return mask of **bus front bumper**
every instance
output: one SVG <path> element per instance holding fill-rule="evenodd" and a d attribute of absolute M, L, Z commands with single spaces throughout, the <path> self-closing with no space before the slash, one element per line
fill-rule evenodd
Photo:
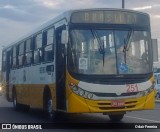
<path fill-rule="evenodd" d="M 155 103 L 155 90 L 152 91 L 152 92 L 145 96 L 137 98 L 131 98 L 123 99 L 119 100 L 124 102 L 124 106 L 122 107 L 112 107 L 111 104 L 113 100 L 91 100 L 83 98 L 79 96 L 74 93 L 70 94 L 70 96 L 68 98 L 68 112 L 71 113 L 96 113 L 119 112 L 135 111 L 140 110 L 149 110 L 154 109 Z"/>

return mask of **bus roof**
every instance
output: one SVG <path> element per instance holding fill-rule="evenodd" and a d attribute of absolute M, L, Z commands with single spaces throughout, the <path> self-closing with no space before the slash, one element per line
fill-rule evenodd
<path fill-rule="evenodd" d="M 11 43 L 7 46 L 6 46 L 2 49 L 5 50 L 11 47 L 13 47 L 11 46 L 15 44 L 19 44 L 19 43 L 24 41 L 26 39 L 46 29 L 47 28 L 48 28 L 57 23 L 61 20 L 65 19 L 68 22 L 70 22 L 70 20 L 72 13 L 78 12 L 89 11 L 125 11 L 129 12 L 138 13 L 145 15 L 146 15 L 150 16 L 146 13 L 145 13 L 137 11 L 127 9 L 111 8 L 91 8 L 87 9 L 81 9 L 69 10 L 56 17 L 51 19 L 47 22 L 41 25 L 40 27 L 36 28 L 27 34 L 21 37 L 15 41 Z"/>

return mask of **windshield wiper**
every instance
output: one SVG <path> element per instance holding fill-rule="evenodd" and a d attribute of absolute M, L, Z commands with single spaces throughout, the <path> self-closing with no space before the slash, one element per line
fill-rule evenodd
<path fill-rule="evenodd" d="M 91 30 L 93 37 L 96 38 L 99 45 L 99 48 L 98 48 L 101 55 L 102 53 L 103 57 L 103 65 L 104 67 L 104 54 L 105 56 L 104 44 L 103 44 L 98 36 L 97 32 L 94 30 L 95 31 Z"/>
<path fill-rule="evenodd" d="M 127 37 L 128 38 L 124 39 L 126 47 L 126 51 L 128 51 L 131 43 L 132 37 L 134 34 L 134 30 L 130 30 L 128 33 Z"/>
<path fill-rule="evenodd" d="M 100 54 L 104 54 L 104 47 L 99 37 L 98 36 L 96 31 L 91 30 L 92 34 L 94 37 L 95 38 L 96 38 L 99 45 L 99 50 Z"/>
<path fill-rule="evenodd" d="M 131 29 L 128 33 L 126 38 L 124 38 L 124 45 L 123 49 L 124 57 L 125 65 L 126 63 L 126 52 L 129 50 L 131 42 L 132 37 L 134 33 L 133 29 L 132 31 Z"/>

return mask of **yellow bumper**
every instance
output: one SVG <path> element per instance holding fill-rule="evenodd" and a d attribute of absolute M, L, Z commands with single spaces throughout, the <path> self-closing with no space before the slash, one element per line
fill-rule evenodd
<path fill-rule="evenodd" d="M 145 110 L 154 109 L 155 100 L 154 99 L 155 95 L 155 91 L 152 91 L 151 93 L 146 96 L 141 97 L 139 98 L 121 99 L 121 100 L 125 102 L 125 106 L 120 108 L 111 107 L 111 100 L 93 100 L 85 99 L 73 93 L 72 92 L 68 98 L 68 112 L 71 113 L 96 113 L 113 112 L 131 111 L 141 110 Z"/>

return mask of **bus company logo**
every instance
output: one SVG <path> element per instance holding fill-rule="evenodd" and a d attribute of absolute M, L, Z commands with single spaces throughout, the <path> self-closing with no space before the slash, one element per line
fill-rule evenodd
<path fill-rule="evenodd" d="M 2 124 L 2 129 L 11 129 L 11 124 Z"/>

